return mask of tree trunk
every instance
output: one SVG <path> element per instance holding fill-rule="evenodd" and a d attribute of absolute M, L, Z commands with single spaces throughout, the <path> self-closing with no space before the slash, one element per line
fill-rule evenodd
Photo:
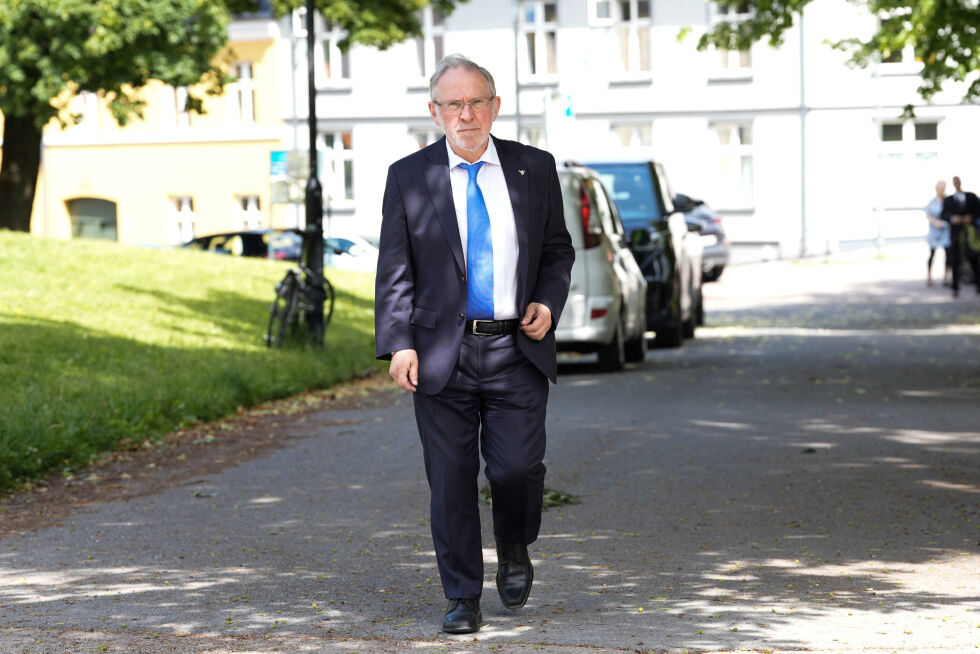
<path fill-rule="evenodd" d="M 40 163 L 42 131 L 35 126 L 34 116 L 5 116 L 2 149 L 2 164 L 0 164 L 0 227 L 16 231 L 30 232 L 31 217 Z"/>

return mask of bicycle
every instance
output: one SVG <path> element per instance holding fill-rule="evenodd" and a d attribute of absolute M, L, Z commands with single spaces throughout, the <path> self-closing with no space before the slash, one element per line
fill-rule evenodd
<path fill-rule="evenodd" d="M 316 273 L 302 262 L 298 267 L 288 270 L 284 278 L 276 286 L 276 297 L 270 306 L 270 317 L 265 338 L 268 347 L 281 347 L 286 340 L 296 332 L 302 315 L 316 346 L 322 344 L 320 340 L 325 332 L 332 317 L 335 296 L 333 287 L 327 278 Z M 323 306 L 322 331 L 314 324 L 310 324 L 310 315 L 317 306 Z"/>

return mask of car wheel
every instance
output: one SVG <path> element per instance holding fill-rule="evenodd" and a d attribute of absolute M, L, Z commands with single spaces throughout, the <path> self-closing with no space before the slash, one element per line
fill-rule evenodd
<path fill-rule="evenodd" d="M 682 320 L 679 319 L 667 329 L 663 330 L 657 331 L 653 344 L 655 348 L 671 348 L 680 347 L 683 343 L 683 336 L 684 329 Z"/>
<path fill-rule="evenodd" d="M 718 280 L 722 274 L 725 267 L 724 265 L 720 265 L 712 268 L 708 271 L 704 272 L 702 276 L 702 282 L 713 282 Z"/>
<path fill-rule="evenodd" d="M 696 317 L 695 322 L 697 326 L 703 326 L 705 322 L 705 315 L 703 301 L 703 293 L 702 289 L 699 289 L 697 296 L 696 312 L 695 315 Z"/>
<path fill-rule="evenodd" d="M 692 340 L 695 336 L 696 326 L 703 324 L 702 296 L 700 290 L 695 293 L 692 289 L 691 293 L 692 301 L 691 313 L 688 319 L 683 322 L 683 338 Z"/>
<path fill-rule="evenodd" d="M 625 344 L 625 361 L 629 363 L 635 363 L 645 361 L 647 350 L 647 342 L 645 332 L 641 331 L 635 338 L 628 340 Z"/>
<path fill-rule="evenodd" d="M 623 333 L 622 320 L 620 319 L 617 323 L 612 342 L 606 345 L 600 345 L 598 349 L 598 366 L 599 370 L 607 372 L 615 372 L 623 370 L 626 358 Z"/>

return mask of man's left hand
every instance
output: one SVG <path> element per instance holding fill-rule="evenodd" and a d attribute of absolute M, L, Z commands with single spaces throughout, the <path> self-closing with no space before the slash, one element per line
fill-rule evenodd
<path fill-rule="evenodd" d="M 528 306 L 521 322 L 521 329 L 526 335 L 534 340 L 542 340 L 551 328 L 552 324 L 552 317 L 550 309 L 546 305 L 532 301 Z"/>

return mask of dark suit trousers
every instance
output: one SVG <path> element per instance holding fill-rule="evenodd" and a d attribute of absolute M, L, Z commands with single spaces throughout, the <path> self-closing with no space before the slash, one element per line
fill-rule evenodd
<path fill-rule="evenodd" d="M 959 291 L 962 263 L 964 257 L 973 270 L 977 292 L 980 293 L 980 266 L 976 254 L 972 252 L 966 243 L 966 231 L 963 225 L 954 225 L 951 230 L 951 247 L 947 250 L 952 271 L 952 287 L 954 291 Z"/>
<path fill-rule="evenodd" d="M 491 490 L 494 536 L 512 542 L 530 544 L 538 537 L 543 499 L 546 407 L 549 389 L 547 378 L 517 349 L 516 340 L 524 335 L 479 336 L 467 333 L 463 338 L 459 360 L 445 388 L 436 395 L 414 394 L 416 418 L 423 447 L 425 468 L 431 492 L 431 528 L 442 584 L 447 598 L 479 598 L 483 587 L 483 559 L 478 490 L 479 458 L 482 453 Z"/>

